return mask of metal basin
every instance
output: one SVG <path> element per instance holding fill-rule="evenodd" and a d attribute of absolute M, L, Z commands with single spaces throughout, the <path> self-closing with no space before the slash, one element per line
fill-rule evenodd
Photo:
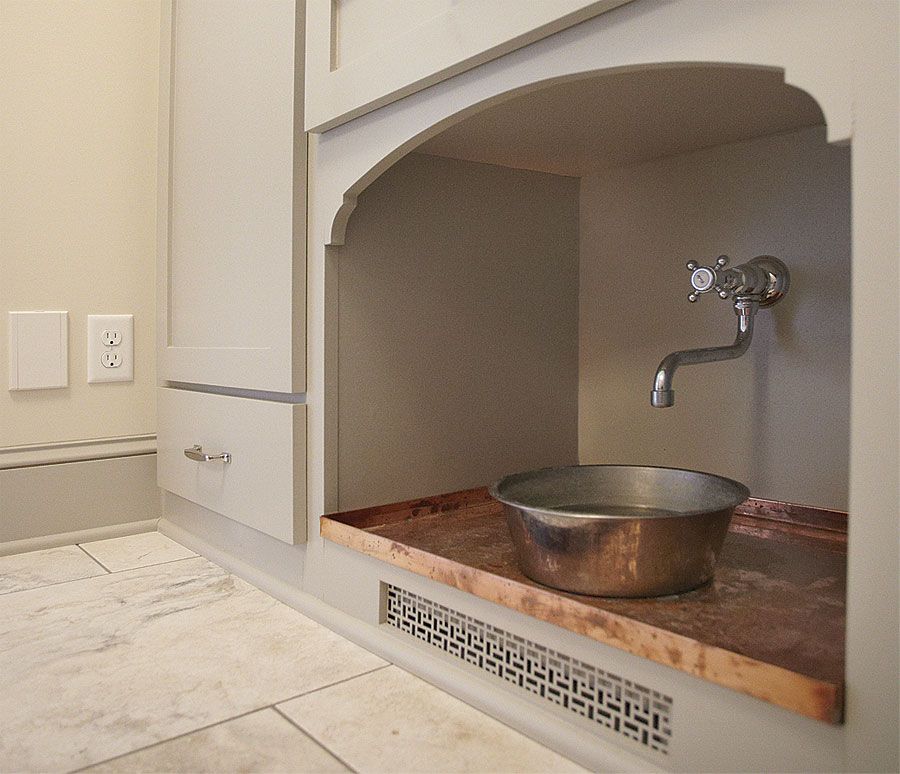
<path fill-rule="evenodd" d="M 546 469 L 507 476 L 489 488 L 492 496 L 503 504 L 521 570 L 530 578 L 545 585 L 580 594 L 623 597 L 644 597 L 674 594 L 693 589 L 710 580 L 735 507 L 749 497 L 749 490 L 739 482 L 707 473 L 668 468 L 614 465 L 593 465 Z"/>

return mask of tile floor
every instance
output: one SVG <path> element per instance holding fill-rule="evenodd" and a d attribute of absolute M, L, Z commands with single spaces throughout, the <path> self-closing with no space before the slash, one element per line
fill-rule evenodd
<path fill-rule="evenodd" d="M 157 532 L 0 558 L 0 772 L 72 771 L 111 772 L 293 772 L 582 771 L 575 764 L 328 630 Z"/>

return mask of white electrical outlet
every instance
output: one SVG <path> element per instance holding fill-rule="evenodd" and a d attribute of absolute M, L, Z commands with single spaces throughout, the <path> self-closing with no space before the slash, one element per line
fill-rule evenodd
<path fill-rule="evenodd" d="M 87 371 L 89 383 L 108 382 L 133 382 L 134 361 L 133 315 L 87 315 L 87 348 L 88 366 Z"/>
<path fill-rule="evenodd" d="M 101 356 L 101 365 L 105 368 L 119 368 L 122 364 L 122 357 L 120 353 L 115 351 L 105 351 Z"/>
<path fill-rule="evenodd" d="M 120 330 L 116 329 L 104 330 L 102 334 L 102 341 L 105 346 L 116 346 L 122 344 L 122 334 Z"/>

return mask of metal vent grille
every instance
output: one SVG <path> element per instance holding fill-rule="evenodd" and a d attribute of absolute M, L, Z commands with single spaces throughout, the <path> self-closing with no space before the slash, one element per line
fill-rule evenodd
<path fill-rule="evenodd" d="M 385 584 L 387 589 L 387 623 L 392 626 L 544 699 L 598 723 L 658 752 L 667 753 L 671 732 L 672 699 L 644 686 L 547 648 L 390 584 Z"/>

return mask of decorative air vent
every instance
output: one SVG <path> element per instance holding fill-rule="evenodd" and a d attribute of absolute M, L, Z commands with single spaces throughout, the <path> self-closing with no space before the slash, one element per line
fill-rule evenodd
<path fill-rule="evenodd" d="M 544 699 L 598 723 L 656 751 L 666 754 L 671 735 L 670 718 L 672 710 L 672 699 L 644 686 L 547 648 L 390 584 L 385 584 L 387 589 L 387 623 L 392 626 Z"/>

